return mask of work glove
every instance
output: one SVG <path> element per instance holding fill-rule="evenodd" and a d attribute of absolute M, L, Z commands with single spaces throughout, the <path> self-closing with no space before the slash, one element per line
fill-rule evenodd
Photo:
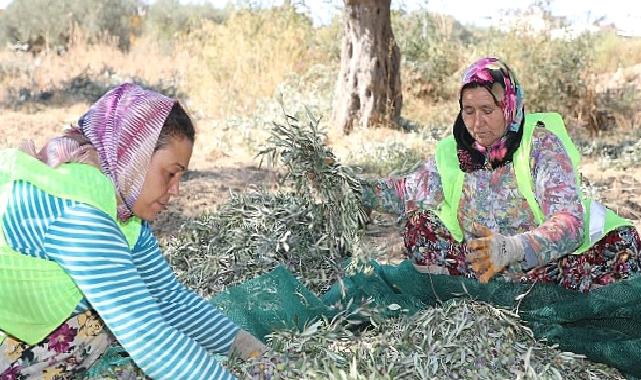
<path fill-rule="evenodd" d="M 230 349 L 230 354 L 234 354 L 244 360 L 254 359 L 259 357 L 269 349 L 265 345 L 246 330 L 240 329 L 236 335 Z"/>
<path fill-rule="evenodd" d="M 485 226 L 475 223 L 473 226 L 473 234 L 478 238 L 468 241 L 467 246 L 470 252 L 466 256 L 466 261 L 471 263 L 473 271 L 476 273 L 481 283 L 487 283 L 496 274 L 502 271 L 510 264 L 522 261 L 524 257 L 524 249 L 521 240 L 513 236 L 504 236 L 499 233 L 492 231 Z"/>

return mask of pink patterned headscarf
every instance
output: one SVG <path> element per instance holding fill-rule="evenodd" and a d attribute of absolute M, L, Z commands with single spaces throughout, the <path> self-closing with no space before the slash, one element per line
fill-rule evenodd
<path fill-rule="evenodd" d="M 131 83 L 127 83 L 118 86 L 101 97 L 78 122 L 78 127 L 67 131 L 63 136 L 51 139 L 37 155 L 32 143 L 22 148 L 52 167 L 69 162 L 81 162 L 96 166 L 113 181 L 118 197 L 118 219 L 124 222 L 132 216 L 132 208 L 141 190 L 162 127 L 176 100 Z"/>
<path fill-rule="evenodd" d="M 461 170 L 465 172 L 471 172 L 488 167 L 496 168 L 512 161 L 514 153 L 520 145 L 523 132 L 522 127 L 524 119 L 524 94 L 521 86 L 512 70 L 502 61 L 493 57 L 484 57 L 474 62 L 465 70 L 462 80 L 459 98 L 459 104 L 461 108 L 453 127 L 453 134 L 457 142 L 457 154 Z M 487 148 L 476 142 L 467 129 L 462 119 L 462 94 L 464 89 L 473 86 L 479 86 L 485 88 L 494 98 L 493 85 L 499 84 L 504 91 L 503 97 L 496 100 L 502 111 L 506 122 L 506 132 L 500 139 Z"/>
<path fill-rule="evenodd" d="M 475 83 L 483 84 L 501 82 L 504 91 L 504 95 L 503 99 L 499 99 L 501 106 L 507 125 L 507 130 L 516 132 L 520 129 L 522 120 L 524 116 L 523 111 L 523 103 L 524 97 L 522 89 L 514 73 L 508 67 L 508 66 L 497 58 L 491 57 L 486 57 L 478 60 L 468 67 L 463 75 L 462 84 Z"/>

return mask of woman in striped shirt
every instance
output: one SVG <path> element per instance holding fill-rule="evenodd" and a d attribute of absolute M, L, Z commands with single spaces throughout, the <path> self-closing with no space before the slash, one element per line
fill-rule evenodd
<path fill-rule="evenodd" d="M 177 279 L 163 257 L 149 224 L 178 192 L 180 178 L 188 166 L 194 142 L 194 128 L 189 118 L 177 101 L 132 84 L 124 84 L 105 94 L 79 121 L 78 127 L 51 141 L 37 154 L 31 143 L 19 150 L 0 151 L 0 379 L 68 378 L 89 368 L 111 343 L 115 337 L 145 374 L 154 379 L 233 379 L 211 354 L 227 354 L 233 351 L 246 358 L 264 351 L 266 347 L 250 334 L 238 327 L 209 303 L 183 286 Z"/>

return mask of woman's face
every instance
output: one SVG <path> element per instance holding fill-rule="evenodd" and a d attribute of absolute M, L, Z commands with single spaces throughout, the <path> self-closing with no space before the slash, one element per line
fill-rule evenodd
<path fill-rule="evenodd" d="M 148 221 L 154 220 L 160 212 L 166 208 L 172 196 L 179 195 L 179 183 L 183 173 L 186 171 L 192 154 L 193 144 L 189 139 L 182 137 L 174 137 L 169 140 L 168 144 L 153 154 L 148 171 L 145 177 L 141 191 L 133 206 L 133 213 L 142 219 Z"/>
<path fill-rule="evenodd" d="M 488 147 L 500 139 L 505 133 L 507 127 L 503 111 L 495 102 L 493 97 L 487 89 L 482 87 L 464 89 L 462 93 L 462 118 L 467 129 L 471 135 L 481 146 Z M 492 89 L 497 99 L 503 99 L 503 90 L 498 85 L 499 89 Z"/>

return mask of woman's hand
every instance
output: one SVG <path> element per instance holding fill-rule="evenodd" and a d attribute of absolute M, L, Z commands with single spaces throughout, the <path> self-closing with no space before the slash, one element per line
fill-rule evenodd
<path fill-rule="evenodd" d="M 244 360 L 257 358 L 263 355 L 269 349 L 263 343 L 247 331 L 241 329 L 237 333 L 230 349 L 230 354 L 234 354 Z"/>
<path fill-rule="evenodd" d="M 470 251 L 466 257 L 466 261 L 472 264 L 472 268 L 479 278 L 480 283 L 487 283 L 496 274 L 500 272 L 510 264 L 523 260 L 524 254 L 524 250 L 521 241 L 515 237 L 507 237 L 492 231 L 485 226 L 474 223 L 473 232 L 478 238 L 469 241 L 467 245 Z"/>

